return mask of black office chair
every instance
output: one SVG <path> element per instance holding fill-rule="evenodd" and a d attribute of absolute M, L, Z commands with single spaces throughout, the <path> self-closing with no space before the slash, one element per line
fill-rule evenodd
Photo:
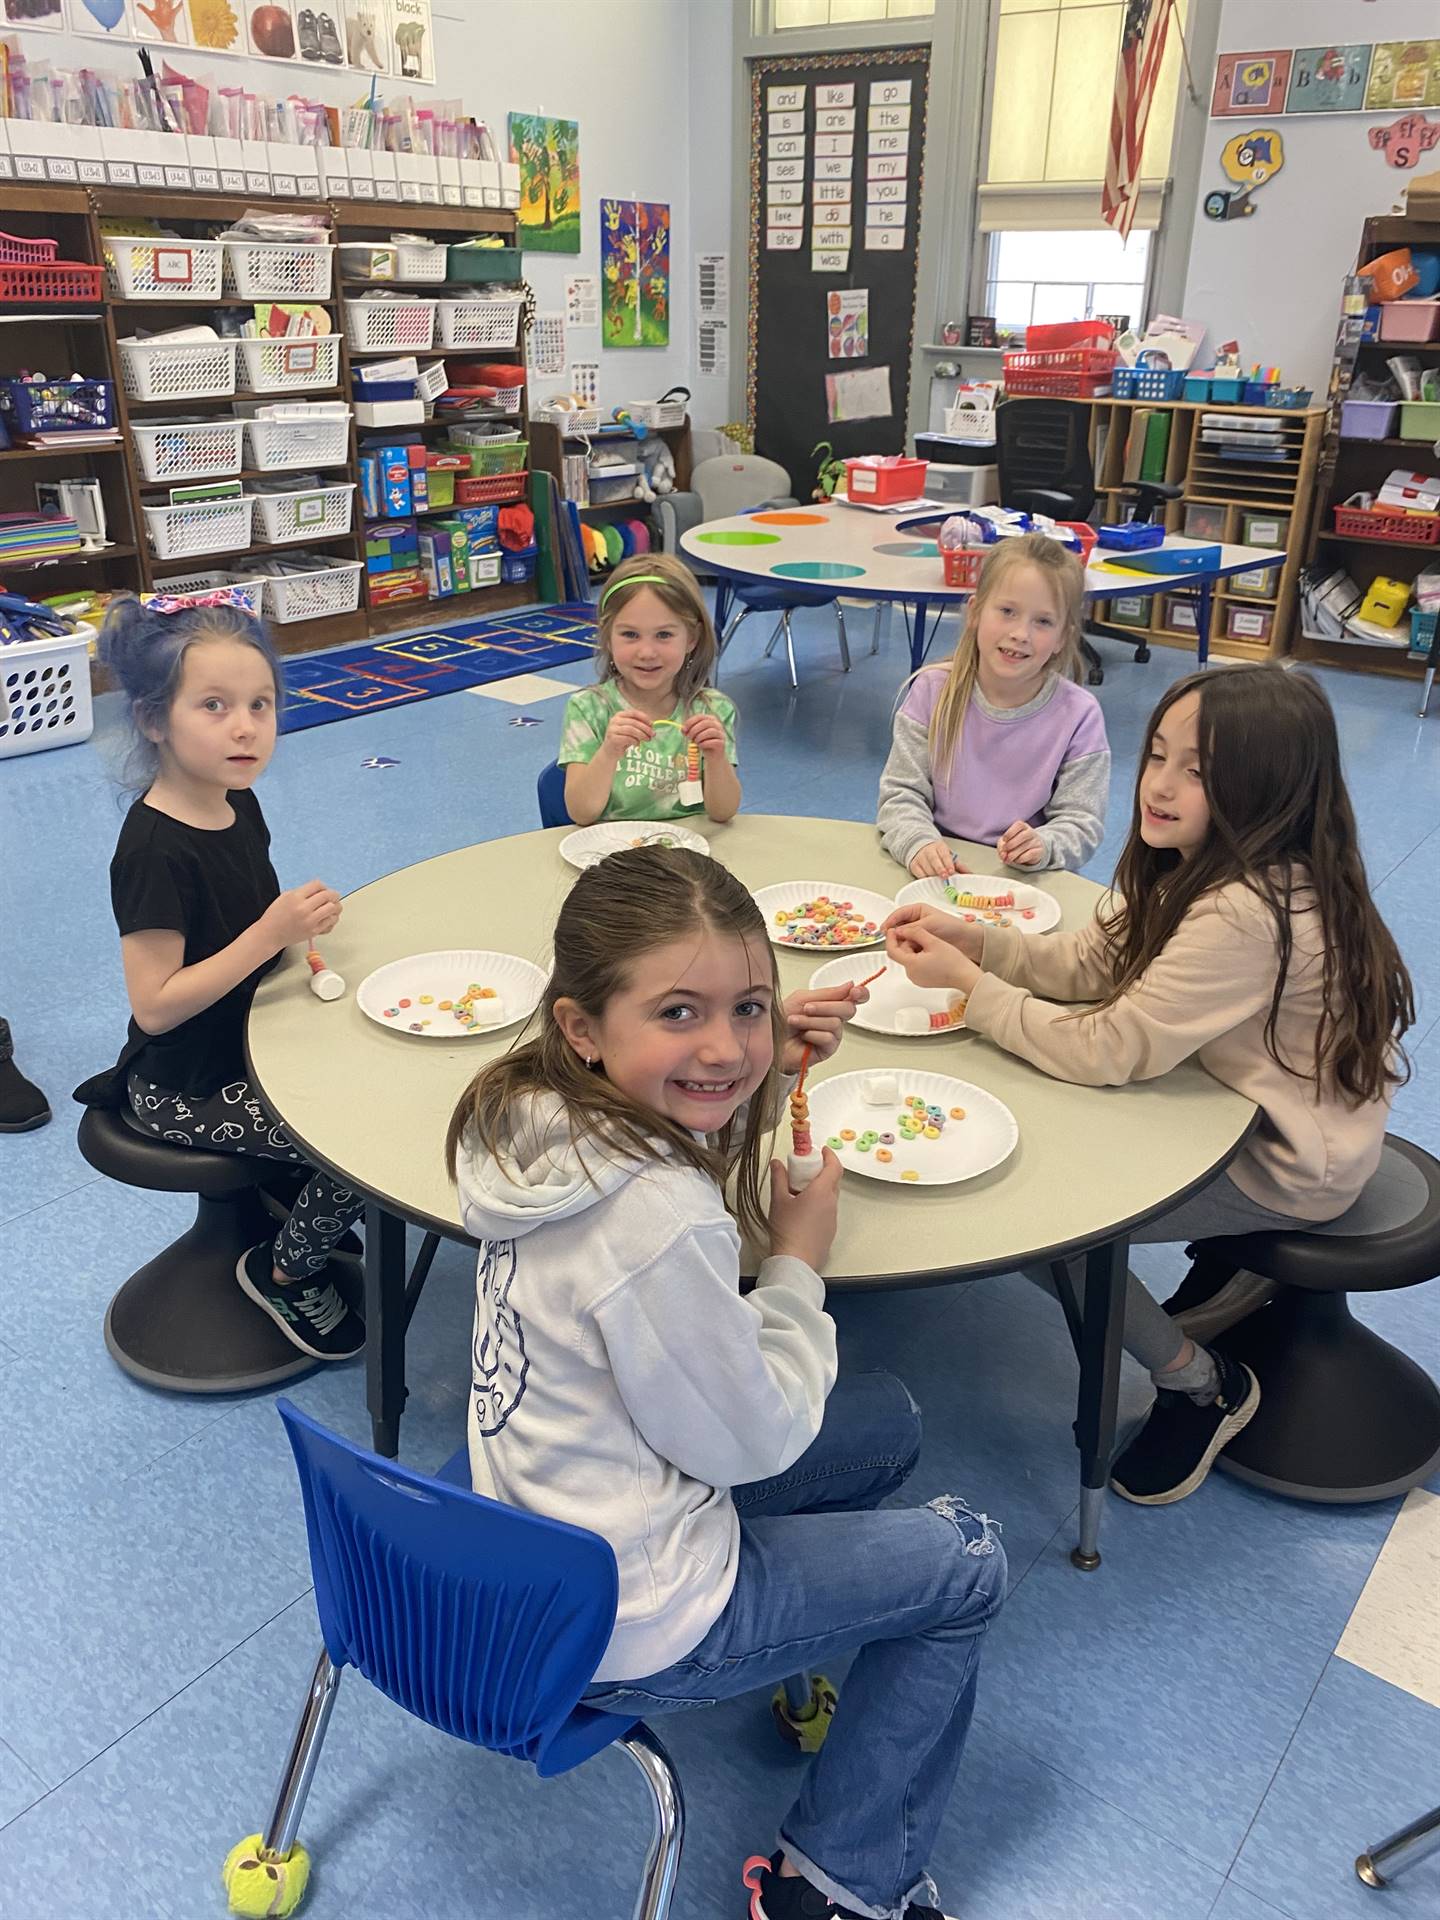
<path fill-rule="evenodd" d="M 1028 398 L 1002 401 L 995 417 L 1000 504 L 1012 510 L 1043 514 L 1058 520 L 1089 521 L 1096 502 L 1095 473 L 1088 440 L 1093 409 L 1081 402 L 1062 399 Z M 1133 499 L 1130 520 L 1151 523 L 1165 502 L 1181 497 L 1183 487 L 1168 482 L 1127 481 L 1119 491 Z M 1135 646 L 1137 663 L 1149 660 L 1149 647 L 1127 629 L 1102 627 L 1097 629 Z M 1087 641 L 1082 641 L 1090 685 L 1102 684 L 1104 671 L 1097 650 Z"/>

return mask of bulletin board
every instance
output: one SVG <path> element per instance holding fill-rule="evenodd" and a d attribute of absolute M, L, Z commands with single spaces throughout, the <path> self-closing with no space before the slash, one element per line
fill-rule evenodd
<path fill-rule="evenodd" d="M 747 412 L 756 452 L 784 465 L 798 497 L 809 497 L 817 466 L 811 449 L 828 440 L 838 456 L 904 450 L 913 337 L 929 56 L 925 47 L 863 53 L 763 59 L 751 63 L 751 218 L 748 267 Z M 865 417 L 831 418 L 835 408 Z"/>

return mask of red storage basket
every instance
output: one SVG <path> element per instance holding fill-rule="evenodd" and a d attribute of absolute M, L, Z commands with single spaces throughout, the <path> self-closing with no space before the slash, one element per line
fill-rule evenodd
<path fill-rule="evenodd" d="M 1440 514 L 1412 514 L 1392 509 L 1337 506 L 1335 510 L 1335 529 L 1338 535 L 1381 540 L 1420 546 L 1440 544 Z"/>
<path fill-rule="evenodd" d="M 528 478 L 528 473 L 521 472 L 464 477 L 456 480 L 455 501 L 457 506 L 470 506 L 512 501 L 523 498 Z"/>
<path fill-rule="evenodd" d="M 1056 523 L 1079 539 L 1081 550 L 1078 556 L 1082 567 L 1088 565 L 1089 558 L 1096 541 L 1096 529 L 1087 523 L 1061 522 Z"/>
<path fill-rule="evenodd" d="M 0 264 L 35 264 L 53 261 L 58 251 L 58 244 L 55 240 L 46 238 L 25 238 L 0 232 Z"/>
<path fill-rule="evenodd" d="M 19 264 L 0 261 L 0 302 L 28 302 L 57 304 L 69 302 L 99 302 L 101 295 L 104 268 L 78 263 L 53 261 L 47 263 Z"/>
<path fill-rule="evenodd" d="M 1090 347 L 1104 348 L 1113 345 L 1114 327 L 1109 321 L 1092 320 L 1032 325 L 1026 329 L 1026 351 L 1049 351 Z"/>
<path fill-rule="evenodd" d="M 1077 347 L 1051 350 L 1029 350 L 1005 353 L 1003 363 L 1003 383 L 1007 394 L 1075 397 L 1093 397 L 1108 390 L 1119 357 L 1111 348 Z"/>
<path fill-rule="evenodd" d="M 978 583 L 981 569 L 985 559 L 994 548 L 988 546 L 941 549 L 945 585 L 952 587 L 973 589 Z"/>
<path fill-rule="evenodd" d="M 879 505 L 896 504 L 922 497 L 928 466 L 928 461 L 909 457 L 897 457 L 880 466 L 861 459 L 847 459 L 845 463 L 847 474 L 847 491 L 852 498 Z"/>

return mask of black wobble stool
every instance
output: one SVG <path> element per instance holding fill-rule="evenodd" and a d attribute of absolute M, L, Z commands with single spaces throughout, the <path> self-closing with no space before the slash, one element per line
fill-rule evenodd
<path fill-rule="evenodd" d="M 1319 1231 L 1228 1236 L 1201 1243 L 1205 1251 L 1278 1284 L 1277 1296 L 1212 1342 L 1254 1369 L 1263 1394 L 1256 1416 L 1217 1459 L 1218 1466 L 1245 1481 L 1280 1494 L 1315 1502 L 1354 1503 L 1393 1497 L 1421 1483 L 1440 1465 L 1440 1390 L 1418 1364 L 1352 1316 L 1346 1295 L 1412 1286 L 1440 1275 L 1440 1163 L 1413 1144 L 1388 1134 L 1380 1166 L 1353 1207 Z"/>
<path fill-rule="evenodd" d="M 188 1393 L 231 1393 L 274 1386 L 313 1369 L 318 1363 L 295 1348 L 263 1312 L 242 1293 L 235 1275 L 240 1255 L 276 1230 L 261 1196 L 261 1185 L 279 1169 L 257 1158 L 211 1152 L 167 1142 L 144 1133 L 121 1112 L 89 1107 L 81 1118 L 77 1139 L 84 1158 L 98 1171 L 123 1184 L 154 1191 L 194 1193 L 197 1198 L 196 1219 L 183 1235 L 130 1276 L 110 1302 L 103 1331 L 107 1347 L 121 1369 L 148 1386 Z"/>

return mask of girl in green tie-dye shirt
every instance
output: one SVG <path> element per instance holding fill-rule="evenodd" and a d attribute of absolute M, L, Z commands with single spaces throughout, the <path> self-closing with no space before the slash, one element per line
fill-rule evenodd
<path fill-rule="evenodd" d="M 597 649 L 600 683 L 573 695 L 566 704 L 559 763 L 566 768 L 565 799 L 572 820 L 583 826 L 599 820 L 677 820 L 704 815 L 715 822 L 729 820 L 739 808 L 741 795 L 736 771 L 735 707 L 726 696 L 706 684 L 717 653 L 714 629 L 692 573 L 671 555 L 650 554 L 625 561 L 611 577 L 601 597 Z"/>

